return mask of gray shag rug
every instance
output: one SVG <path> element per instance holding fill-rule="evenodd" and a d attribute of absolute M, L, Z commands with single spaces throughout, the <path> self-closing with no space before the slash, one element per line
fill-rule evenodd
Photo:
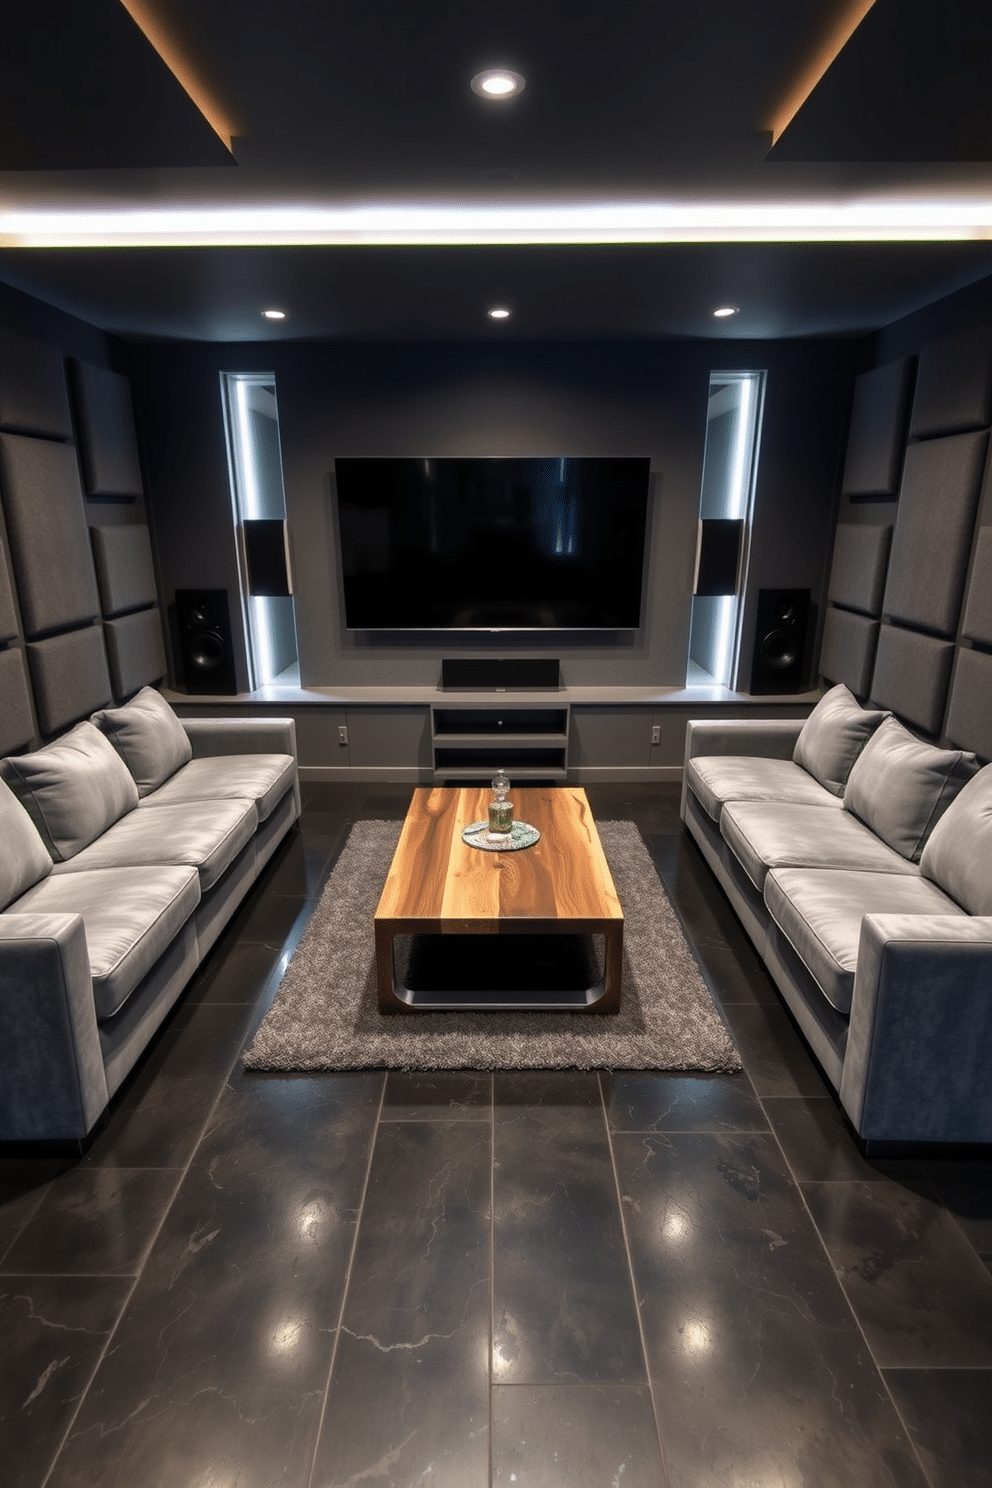
<path fill-rule="evenodd" d="M 293 1071 L 388 1069 L 613 1069 L 738 1071 L 740 1059 L 714 1004 L 636 826 L 626 821 L 602 821 L 597 826 L 625 917 L 621 1011 L 616 1015 L 526 1012 L 428 1012 L 382 1016 L 377 1009 L 372 920 L 398 838 L 399 823 L 382 821 L 356 823 L 286 970 L 273 1002 L 242 1058 L 246 1069 Z M 522 953 L 534 937 L 499 937 Z M 473 937 L 474 944 L 493 945 L 489 937 Z M 423 937 L 425 941 L 446 941 L 450 937 Z"/>

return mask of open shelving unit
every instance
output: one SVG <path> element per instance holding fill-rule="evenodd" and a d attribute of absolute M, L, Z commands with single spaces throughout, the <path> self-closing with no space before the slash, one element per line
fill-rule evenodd
<path fill-rule="evenodd" d="M 433 771 L 438 780 L 464 780 L 493 775 L 501 767 L 512 780 L 566 779 L 569 725 L 569 705 L 539 706 L 509 702 L 483 705 L 446 703 L 431 705 L 431 742 Z"/>

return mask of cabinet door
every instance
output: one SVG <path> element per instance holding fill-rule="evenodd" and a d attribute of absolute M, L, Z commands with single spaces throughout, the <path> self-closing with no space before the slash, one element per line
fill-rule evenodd
<path fill-rule="evenodd" d="M 398 706 L 384 705 L 366 708 L 349 705 L 347 711 L 349 742 L 349 762 L 353 768 L 373 768 L 400 767 L 430 769 L 431 765 L 430 717 L 427 706 Z"/>
<path fill-rule="evenodd" d="M 571 712 L 571 729 L 568 765 L 579 768 L 646 767 L 650 764 L 652 711 L 650 707 L 628 706 L 595 706 L 573 705 Z"/>

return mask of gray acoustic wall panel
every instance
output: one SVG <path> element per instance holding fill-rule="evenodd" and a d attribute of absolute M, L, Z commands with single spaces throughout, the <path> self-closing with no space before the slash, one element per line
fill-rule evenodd
<path fill-rule="evenodd" d="M 893 496 L 898 490 L 905 436 L 910 383 L 915 359 L 904 358 L 860 375 L 856 380 L 842 486 L 842 494 L 864 496 Z"/>
<path fill-rule="evenodd" d="M 904 721 L 933 737 L 939 737 L 942 727 L 954 649 L 953 643 L 894 626 L 882 625 L 879 636 L 870 695 L 873 704 L 890 709 Z"/>
<path fill-rule="evenodd" d="M 111 702 L 111 689 L 102 629 L 98 624 L 30 643 L 26 647 L 39 727 L 44 736 L 55 734 Z"/>
<path fill-rule="evenodd" d="M 873 616 L 880 616 L 886 579 L 892 533 L 890 525 L 860 525 L 847 523 L 837 526 L 828 597 L 830 603 Z"/>
<path fill-rule="evenodd" d="M 0 434 L 0 487 L 25 635 L 31 637 L 86 621 L 99 615 L 99 605 L 75 450 L 72 446 L 13 434 Z"/>
<path fill-rule="evenodd" d="M 86 493 L 90 496 L 140 496 L 143 491 L 129 380 L 122 375 L 74 359 L 70 365 L 79 441 Z"/>
<path fill-rule="evenodd" d="M 946 729 L 947 738 L 958 747 L 973 750 L 985 761 L 992 760 L 992 654 L 966 649 L 959 651 L 953 682 Z"/>
<path fill-rule="evenodd" d="M 910 427 L 910 437 L 926 437 L 987 427 L 992 419 L 992 338 L 986 330 L 952 337 L 926 346 L 920 354 Z"/>
<path fill-rule="evenodd" d="M 979 529 L 975 549 L 962 628 L 963 636 L 992 647 L 992 527 L 985 526 Z"/>
<path fill-rule="evenodd" d="M 161 682 L 167 671 L 160 613 L 156 608 L 137 612 L 105 622 L 104 627 L 107 656 L 114 698 L 119 702 L 128 699 L 143 686 Z"/>
<path fill-rule="evenodd" d="M 34 728 L 22 653 L 16 649 L 0 651 L 0 756 L 24 749 L 32 743 L 34 736 Z"/>
<path fill-rule="evenodd" d="M 988 442 L 987 432 L 961 434 L 911 445 L 907 450 L 883 606 L 886 617 L 949 637 L 956 632 Z"/>
<path fill-rule="evenodd" d="M 864 699 L 868 694 L 874 665 L 879 629 L 879 621 L 830 606 L 826 611 L 818 672 L 831 683 L 843 683 L 858 697 Z"/>
<path fill-rule="evenodd" d="M 0 538 L 0 643 L 13 638 L 19 633 L 15 607 L 7 565 L 7 559 L 2 538 Z"/>
<path fill-rule="evenodd" d="M 103 614 L 109 617 L 156 604 L 158 597 L 148 529 L 143 525 L 90 526 L 94 561 Z"/>
<path fill-rule="evenodd" d="M 72 425 L 63 354 L 59 349 L 27 338 L 8 330 L 0 329 L 0 429 L 60 440 L 72 439 Z"/>

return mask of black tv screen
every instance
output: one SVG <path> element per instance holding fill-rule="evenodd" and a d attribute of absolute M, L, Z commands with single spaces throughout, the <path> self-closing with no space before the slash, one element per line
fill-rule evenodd
<path fill-rule="evenodd" d="M 334 460 L 346 627 L 358 630 L 389 629 L 634 629 L 640 624 L 650 465 L 648 457 L 552 457 L 339 458 Z"/>

